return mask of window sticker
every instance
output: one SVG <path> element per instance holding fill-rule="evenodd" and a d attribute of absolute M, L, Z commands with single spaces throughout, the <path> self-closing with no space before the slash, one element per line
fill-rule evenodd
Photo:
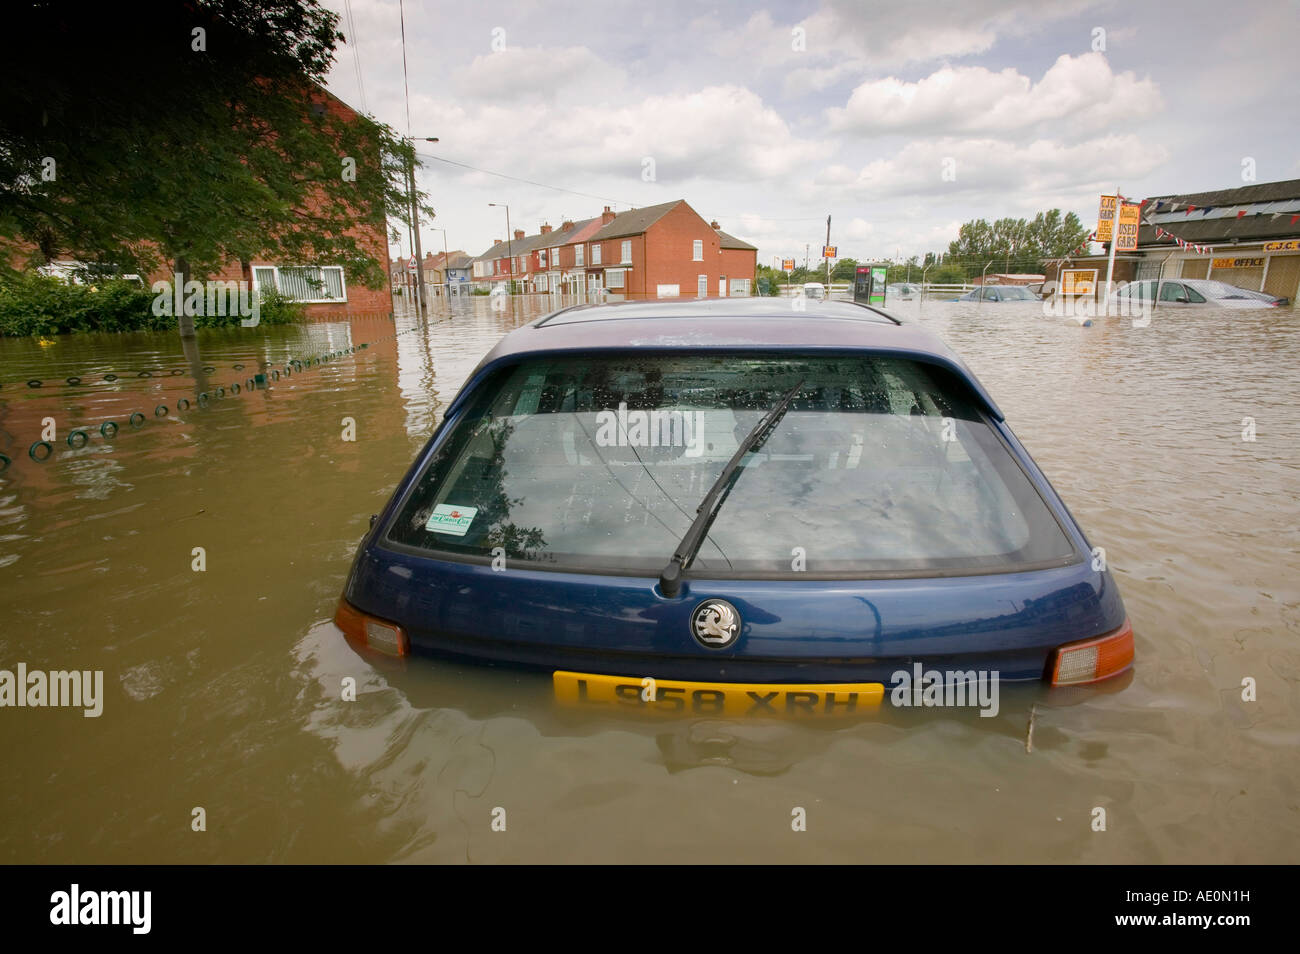
<path fill-rule="evenodd" d="M 469 528 L 477 512 L 477 508 L 471 507 L 463 507 L 446 504 L 438 504 L 426 522 L 426 529 L 433 532 L 456 536 L 464 536 Z"/>

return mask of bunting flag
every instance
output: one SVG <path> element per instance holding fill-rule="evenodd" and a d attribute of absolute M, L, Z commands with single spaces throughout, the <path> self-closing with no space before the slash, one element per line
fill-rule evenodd
<path fill-rule="evenodd" d="M 1300 214 L 1295 214 L 1290 217 L 1290 224 L 1295 224 L 1298 218 L 1300 220 Z"/>
<path fill-rule="evenodd" d="M 1247 214 L 1247 210 L 1242 210 L 1236 211 L 1236 218 L 1239 219 L 1243 218 Z"/>
<path fill-rule="evenodd" d="M 1185 212 L 1185 216 L 1189 214 L 1196 209 L 1196 205 L 1191 205 L 1189 204 Z"/>

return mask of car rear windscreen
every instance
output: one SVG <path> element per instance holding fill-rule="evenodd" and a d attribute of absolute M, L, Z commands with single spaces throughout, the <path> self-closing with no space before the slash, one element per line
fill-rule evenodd
<path fill-rule="evenodd" d="M 900 358 L 857 353 L 850 356 L 636 354 L 540 358 L 499 370 L 479 387 L 415 483 L 385 534 L 392 543 L 446 557 L 506 558 L 511 564 L 657 575 L 684 536 L 706 494 L 750 430 L 797 383 L 800 387 L 778 424 L 758 450 L 748 455 L 692 566 L 697 575 L 759 574 L 793 578 L 806 574 L 917 575 L 952 572 L 990 572 L 1069 562 L 1076 556 L 1064 532 L 1005 444 L 978 411 L 960 381 L 943 369 Z"/>

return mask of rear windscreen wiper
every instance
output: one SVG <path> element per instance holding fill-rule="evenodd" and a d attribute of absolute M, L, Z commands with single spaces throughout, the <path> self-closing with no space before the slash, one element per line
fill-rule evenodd
<path fill-rule="evenodd" d="M 800 379 L 758 423 L 743 440 L 697 509 L 697 515 L 660 575 L 659 582 L 663 595 L 670 598 L 675 597 L 679 590 L 682 573 L 690 566 L 705 538 L 716 514 L 739 476 L 741 459 L 748 453 L 761 447 L 781 420 L 789 405 L 804 383 Z"/>

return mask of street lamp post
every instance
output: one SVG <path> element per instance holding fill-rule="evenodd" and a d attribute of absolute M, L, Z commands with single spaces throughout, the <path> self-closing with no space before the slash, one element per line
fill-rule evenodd
<path fill-rule="evenodd" d="M 511 230 L 509 208 L 508 204 L 488 203 L 492 207 L 504 207 L 507 221 L 508 268 L 507 275 L 507 289 L 508 293 L 513 293 L 513 280 L 514 262 L 512 248 L 512 238 L 513 234 Z"/>
<path fill-rule="evenodd" d="M 448 264 L 449 254 L 448 250 L 446 228 L 435 227 L 431 230 L 442 231 L 444 238 L 444 253 L 443 272 L 445 289 L 445 293 L 449 298 L 450 294 L 450 284 L 448 272 Z"/>
<path fill-rule="evenodd" d="M 418 196 L 416 192 L 413 156 L 411 161 L 408 165 L 408 184 L 410 189 L 414 252 L 416 261 L 417 287 L 416 299 L 418 304 L 418 312 L 422 316 L 426 313 L 427 308 L 425 300 L 424 287 L 423 266 L 418 213 Z M 436 137 L 415 137 L 434 144 L 440 140 Z M 405 137 L 407 141 L 414 141 L 413 137 Z"/>

